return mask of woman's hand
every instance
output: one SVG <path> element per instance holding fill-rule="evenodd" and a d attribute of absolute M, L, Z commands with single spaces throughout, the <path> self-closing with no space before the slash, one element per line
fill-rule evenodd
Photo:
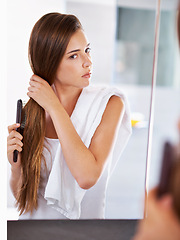
<path fill-rule="evenodd" d="M 168 239 L 179 240 L 180 238 L 180 223 L 174 211 L 172 204 L 172 196 L 168 194 L 163 196 L 159 199 L 157 199 L 157 189 L 154 189 L 149 192 L 147 204 L 148 209 L 147 210 L 147 218 L 143 220 L 141 220 L 138 226 L 138 228 L 134 238 L 131 240 L 170 240 Z"/>
<path fill-rule="evenodd" d="M 13 154 L 14 150 L 16 150 L 20 153 L 21 151 L 22 153 L 22 148 L 23 144 L 22 141 L 23 137 L 20 133 L 16 131 L 16 128 L 20 127 L 20 124 L 18 123 L 16 124 L 15 124 L 8 126 L 8 130 L 9 134 L 7 138 L 7 154 L 8 160 L 11 165 L 13 169 L 17 169 L 21 167 L 21 159 L 20 154 L 18 154 L 17 162 L 13 162 Z"/>
<path fill-rule="evenodd" d="M 44 80 L 40 77 L 36 75 L 33 75 L 30 80 L 30 86 L 28 89 L 29 92 L 26 94 L 33 99 L 42 107 L 43 107 L 45 111 L 49 112 L 50 109 L 57 104 L 59 104 L 59 101 L 52 88 L 48 83 L 48 82 Z"/>

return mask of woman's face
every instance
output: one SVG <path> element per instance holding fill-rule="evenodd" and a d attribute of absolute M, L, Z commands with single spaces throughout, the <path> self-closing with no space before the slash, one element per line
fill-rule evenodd
<path fill-rule="evenodd" d="M 77 30 L 73 35 L 70 40 L 64 55 L 59 66 L 57 70 L 56 77 L 54 83 L 59 83 L 63 87 L 68 86 L 72 86 L 80 88 L 83 88 L 89 85 L 89 81 L 91 76 L 92 65 L 90 53 L 90 47 L 86 37 L 83 31 L 81 30 Z"/>

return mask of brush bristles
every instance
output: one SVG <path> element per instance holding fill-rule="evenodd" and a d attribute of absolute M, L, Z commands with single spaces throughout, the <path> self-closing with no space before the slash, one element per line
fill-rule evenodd
<path fill-rule="evenodd" d="M 26 105 L 27 101 L 23 100 L 22 103 L 22 107 L 24 107 Z"/>
<path fill-rule="evenodd" d="M 20 128 L 23 135 L 23 131 L 25 127 L 26 121 L 26 114 L 24 110 L 23 112 L 21 121 L 21 125 Z M 22 108 L 24 108 L 24 106 L 25 106 L 27 102 L 24 100 L 22 102 Z"/>

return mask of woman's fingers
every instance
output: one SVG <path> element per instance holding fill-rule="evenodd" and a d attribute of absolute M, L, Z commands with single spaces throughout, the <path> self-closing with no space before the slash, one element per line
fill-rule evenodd
<path fill-rule="evenodd" d="M 32 87 L 34 87 L 38 89 L 42 88 L 43 87 L 50 87 L 49 83 L 44 79 L 43 79 L 40 77 L 36 75 L 33 75 L 30 79 L 29 85 Z"/>
<path fill-rule="evenodd" d="M 29 93 L 38 93 L 42 90 L 45 85 L 46 87 L 47 82 L 45 80 L 37 81 L 33 79 L 31 79 L 29 83 L 30 86 L 28 88 Z"/>
<path fill-rule="evenodd" d="M 23 145 L 23 144 L 19 139 L 15 138 L 12 138 L 14 139 L 10 139 L 7 143 L 7 146 L 15 145 L 19 145 L 21 148 Z"/>
<path fill-rule="evenodd" d="M 38 82 L 34 80 L 30 80 L 29 83 L 30 87 L 34 88 L 38 88 L 37 89 L 43 86 L 43 83 L 42 82 Z M 45 83 L 45 80 L 44 81 Z"/>
<path fill-rule="evenodd" d="M 10 139 L 16 138 L 20 140 L 24 139 L 23 138 L 23 137 L 20 133 L 15 130 L 12 130 L 9 134 L 7 138 L 7 141 L 12 140 Z"/>
<path fill-rule="evenodd" d="M 52 105 L 59 103 L 59 101 L 55 93 L 52 88 L 47 81 L 36 75 L 33 75 L 30 80 L 30 81 L 27 94 L 30 98 L 34 99 L 44 110 L 48 112 L 52 107 Z"/>
<path fill-rule="evenodd" d="M 22 150 L 23 145 L 22 141 L 23 137 L 20 133 L 15 130 L 19 127 L 20 127 L 20 124 L 13 124 L 9 126 L 8 125 L 8 130 L 9 134 L 7 138 L 7 154 L 8 160 L 11 165 L 14 168 L 19 168 L 21 165 L 21 157 L 20 157 Z M 18 161 L 14 163 L 13 160 L 13 153 L 16 149 L 19 152 L 17 160 Z"/>
<path fill-rule="evenodd" d="M 35 81 L 31 80 L 30 79 L 29 84 L 32 88 L 33 87 L 37 86 Z"/>
<path fill-rule="evenodd" d="M 28 87 L 28 91 L 30 92 L 34 92 L 36 90 L 35 87 Z"/>
<path fill-rule="evenodd" d="M 13 137 L 12 139 L 10 136 L 7 142 L 7 152 L 8 154 L 13 152 L 14 150 L 18 150 L 20 153 L 22 150 L 23 144 L 19 138 Z"/>
<path fill-rule="evenodd" d="M 9 133 L 14 130 L 16 130 L 16 128 L 20 127 L 20 124 L 18 123 L 11 125 L 8 126 L 8 131 Z"/>
<path fill-rule="evenodd" d="M 7 152 L 9 153 L 15 151 L 13 150 L 18 150 L 19 152 L 23 150 L 22 149 L 23 143 L 22 142 L 23 136 L 18 132 L 15 130 L 21 125 L 19 124 L 15 124 L 8 126 L 8 130 L 9 134 L 7 138 Z"/>
<path fill-rule="evenodd" d="M 15 144 L 14 145 L 10 145 L 7 150 L 8 155 L 9 154 L 15 151 L 16 149 L 18 152 L 22 152 L 22 147 L 18 146 L 20 145 Z"/>
<path fill-rule="evenodd" d="M 33 82 L 34 81 L 40 83 L 46 82 L 46 81 L 37 75 L 36 76 L 35 74 L 31 76 L 30 80 Z"/>

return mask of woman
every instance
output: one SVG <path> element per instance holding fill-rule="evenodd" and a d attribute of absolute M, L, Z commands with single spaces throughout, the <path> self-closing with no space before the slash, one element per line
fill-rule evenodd
<path fill-rule="evenodd" d="M 92 69 L 92 63 L 90 53 L 90 45 L 85 35 L 80 22 L 75 16 L 57 13 L 49 13 L 40 18 L 33 28 L 29 43 L 29 56 L 30 64 L 34 74 L 30 79 L 28 91 L 29 100 L 23 110 L 25 125 L 23 136 L 14 130 L 20 125 L 14 124 L 8 127 L 9 131 L 7 152 L 12 171 L 10 185 L 16 199 L 21 218 L 45 218 L 56 219 L 69 218 L 73 219 L 84 218 L 104 218 L 104 202 L 107 183 L 110 174 L 131 133 L 130 120 L 125 98 L 117 89 L 97 88 L 89 85 Z M 13 163 L 13 153 L 15 149 L 19 151 L 17 163 Z"/>

